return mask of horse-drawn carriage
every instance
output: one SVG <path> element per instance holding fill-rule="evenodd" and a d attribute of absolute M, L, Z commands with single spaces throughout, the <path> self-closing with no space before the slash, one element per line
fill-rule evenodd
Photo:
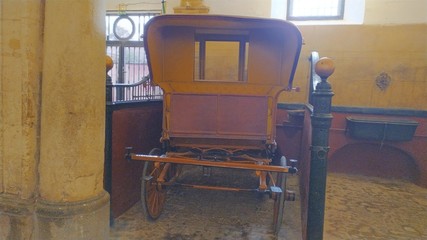
<path fill-rule="evenodd" d="M 253 191 L 269 194 L 274 201 L 274 231 L 277 235 L 281 225 L 285 200 L 294 198 L 291 192 L 286 191 L 286 175 L 296 173 L 297 169 L 294 162 L 287 162 L 285 158 L 277 154 L 275 137 L 277 100 L 280 92 L 292 90 L 292 82 L 299 56 L 302 40 L 299 30 L 292 24 L 283 20 L 206 15 L 163 15 L 154 18 L 147 23 L 144 34 L 144 42 L 153 82 L 163 89 L 163 129 L 161 138 L 162 148 L 152 150 L 148 155 L 128 153 L 128 159 L 145 161 L 142 180 L 141 195 L 144 210 L 148 218 L 155 219 L 161 214 L 166 198 L 166 190 L 169 186 L 178 184 L 183 165 L 253 170 L 259 178 L 259 185 L 254 187 Z M 236 188 L 196 185 L 200 188 L 236 191 Z"/>

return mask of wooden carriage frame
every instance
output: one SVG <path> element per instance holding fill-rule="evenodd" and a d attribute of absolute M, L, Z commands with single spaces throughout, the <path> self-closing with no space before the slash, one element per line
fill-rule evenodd
<path fill-rule="evenodd" d="M 297 172 L 295 162 L 284 161 L 285 158 L 276 153 L 275 131 L 277 101 L 280 93 L 292 90 L 292 83 L 298 60 L 303 39 L 299 31 L 293 24 L 282 20 L 210 15 L 160 15 L 147 22 L 144 33 L 144 42 L 152 80 L 163 89 L 163 129 L 161 139 L 163 149 L 153 149 L 148 155 L 132 153 L 130 148 L 126 157 L 132 160 L 145 161 L 141 186 L 141 195 L 144 211 L 149 219 L 155 219 L 160 216 L 165 202 L 167 186 L 176 184 L 183 165 L 253 170 L 259 177 L 259 186 L 251 190 L 269 194 L 274 201 L 273 229 L 277 236 L 282 222 L 284 201 L 294 199 L 294 195 L 286 189 L 286 174 Z M 191 185 L 198 188 L 236 191 L 245 189 L 225 187 Z M 217 50 L 222 46 L 226 50 Z M 229 59 L 228 55 L 234 56 Z"/>

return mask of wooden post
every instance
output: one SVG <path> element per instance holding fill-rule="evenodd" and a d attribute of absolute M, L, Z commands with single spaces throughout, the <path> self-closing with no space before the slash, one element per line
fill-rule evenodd
<path fill-rule="evenodd" d="M 315 71 L 321 78 L 321 82 L 318 83 L 313 93 L 313 113 L 311 117 L 312 127 L 311 157 L 310 164 L 309 186 L 308 207 L 307 230 L 307 240 L 323 240 L 324 215 L 326 186 L 327 168 L 327 158 L 329 147 L 329 131 L 332 119 L 331 108 L 331 99 L 334 94 L 332 91 L 331 86 L 327 79 L 334 72 L 334 64 L 332 60 L 328 58 L 321 58 L 316 64 Z"/>

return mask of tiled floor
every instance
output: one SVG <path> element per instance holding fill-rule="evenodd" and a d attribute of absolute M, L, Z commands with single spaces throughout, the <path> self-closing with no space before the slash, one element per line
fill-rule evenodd
<path fill-rule="evenodd" d="M 140 204 L 136 205 L 123 215 L 116 219 L 115 223 L 110 232 L 111 240 L 121 239 L 126 240 L 140 239 L 153 240 L 165 240 L 174 239 L 178 240 L 227 239 L 253 239 L 262 240 L 275 239 L 271 233 L 273 201 L 267 197 L 261 199 L 256 193 L 215 191 L 191 189 L 174 188 L 169 193 L 163 215 L 156 222 L 149 222 L 144 219 Z M 427 240 L 427 190 L 407 182 L 338 174 L 329 174 L 328 179 L 324 240 L 360 239 L 375 240 Z M 191 178 L 198 183 L 208 182 L 213 183 L 223 182 L 226 177 L 227 183 L 245 186 L 257 186 L 257 178 L 251 176 L 251 172 L 232 172 L 228 169 L 215 170 L 209 180 L 198 174 L 199 169 L 190 169 L 183 177 L 184 182 Z M 299 201 L 286 203 L 284 223 L 278 239 L 297 240 L 301 239 L 301 230 Z M 288 181 L 289 189 L 298 190 L 298 180 L 296 176 L 289 176 Z"/>

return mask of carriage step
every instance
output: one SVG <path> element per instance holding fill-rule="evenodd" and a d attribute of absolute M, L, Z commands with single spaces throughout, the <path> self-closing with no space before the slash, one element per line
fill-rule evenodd
<path fill-rule="evenodd" d="M 270 189 L 272 193 L 278 194 L 282 193 L 282 189 L 279 187 L 275 186 L 271 186 Z"/>
<path fill-rule="evenodd" d="M 296 197 L 296 195 L 294 191 L 292 191 L 286 190 L 285 195 L 285 201 L 295 201 Z M 271 186 L 270 189 L 272 196 L 276 197 L 283 192 L 281 188 L 276 186 Z"/>

